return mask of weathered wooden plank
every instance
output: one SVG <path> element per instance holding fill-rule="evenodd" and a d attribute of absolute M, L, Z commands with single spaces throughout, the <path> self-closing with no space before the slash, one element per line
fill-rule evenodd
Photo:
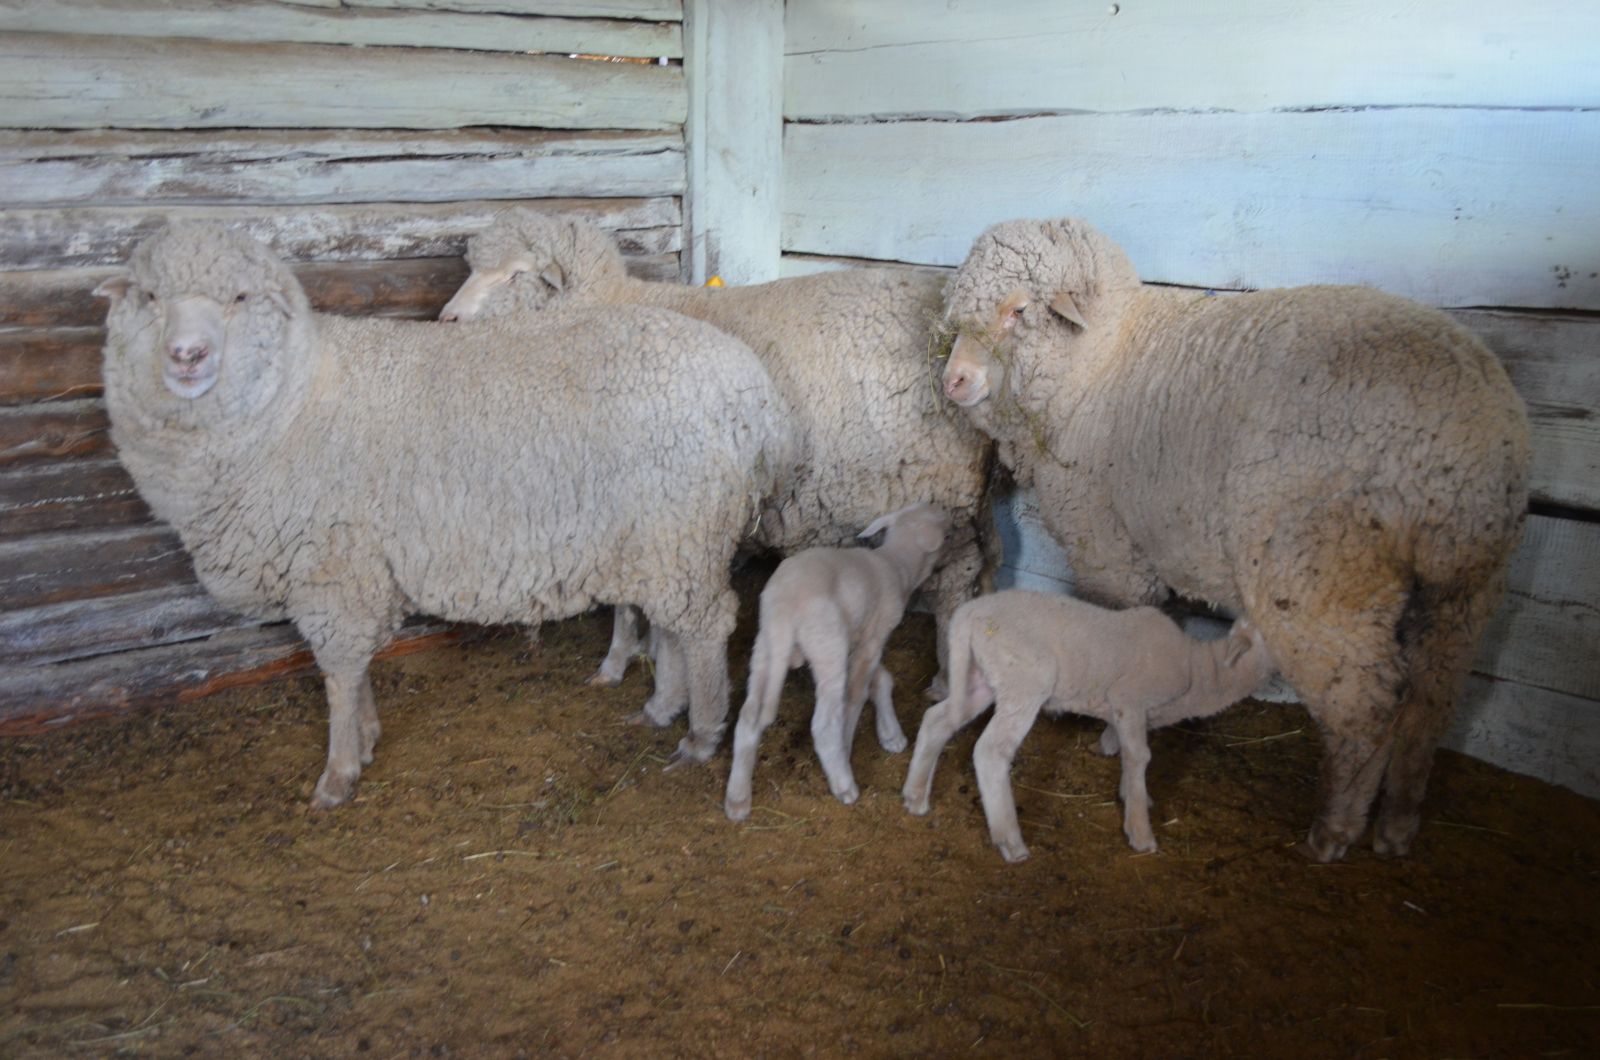
<path fill-rule="evenodd" d="M 685 66 L 691 100 L 686 136 L 689 152 L 689 282 L 701 283 L 714 274 L 733 284 L 761 283 L 778 278 L 782 185 L 782 50 L 784 7 L 782 0 L 750 0 L 740 3 L 703 3 L 690 6 L 684 28 L 688 38 Z"/>
<path fill-rule="evenodd" d="M 1485 676 L 1590 699 L 1600 699 L 1600 593 L 1600 525 L 1530 515 L 1527 534 L 1510 565 L 1508 592 L 1481 645 L 1474 669 Z M 1024 490 L 996 502 L 996 523 L 1006 554 L 998 582 L 1001 586 L 1070 593 L 1073 583 L 1070 554 L 1055 542 L 1043 525 L 1032 490 Z"/>
<path fill-rule="evenodd" d="M 686 184 L 681 132 L 566 132 L 511 130 L 459 130 L 434 133 L 342 130 L 197 133 L 97 131 L 68 132 L 0 131 L 0 202 L 13 207 L 108 206 L 243 203 L 286 205 L 343 202 L 440 202 L 567 197 L 669 196 L 681 194 Z"/>
<path fill-rule="evenodd" d="M 1518 773 L 1534 776 L 1594 798 L 1600 798 L 1600 704 L 1582 698 L 1502 680 L 1474 676 L 1469 679 L 1452 726 L 1441 744 Z"/>
<path fill-rule="evenodd" d="M 1458 310 L 1451 315 L 1479 334 L 1501 359 L 1518 391 L 1528 405 L 1533 441 L 1533 494 L 1537 500 L 1590 510 L 1600 510 L 1600 319 L 1592 317 L 1553 316 L 1490 311 Z"/>
<path fill-rule="evenodd" d="M 468 275 L 466 265 L 460 257 L 375 262 L 309 263 L 296 266 L 295 273 L 305 287 L 314 307 L 325 312 L 424 319 L 434 316 Z M 106 305 L 90 293 L 98 283 L 121 270 L 111 268 L 0 272 L 0 326 L 27 327 L 84 327 L 104 324 Z M 678 256 L 677 252 L 625 258 L 630 274 L 649 279 L 677 279 Z M 4 445 L 0 445 L 0 459 L 3 463 Z"/>
<path fill-rule="evenodd" d="M 509 201 L 471 201 L 435 204 L 397 203 L 269 207 L 265 206 L 178 206 L 8 210 L 0 214 L 0 269 L 83 267 L 124 263 L 136 243 L 167 222 L 186 219 L 218 221 L 245 230 L 291 261 L 362 261 L 463 255 L 468 237 L 490 225 L 501 210 L 516 206 L 577 214 L 614 233 L 625 254 L 650 255 L 680 250 L 682 239 L 678 199 L 664 198 L 578 199 L 568 198 Z"/>
<path fill-rule="evenodd" d="M 113 25 L 119 36 L 198 39 L 202 40 L 444 48 L 535 53 L 571 53 L 674 58 L 682 56 L 681 27 L 675 23 L 585 18 L 513 17 L 494 9 L 464 14 L 448 10 L 374 7 L 356 11 L 346 7 L 320 8 L 254 0 L 222 3 L 211 0 L 165 0 L 157 5 L 146 0 L 76 0 L 71 5 L 22 0 L 0 0 L 0 32 L 75 34 L 100 32 Z"/>
<path fill-rule="evenodd" d="M 109 422 L 103 402 L 97 399 L 81 399 L 10 408 L 0 407 L 0 468 L 72 457 L 108 456 L 113 450 L 109 439 Z"/>
<path fill-rule="evenodd" d="M 186 702 L 229 688 L 255 684 L 316 670 L 309 650 L 290 625 L 278 624 L 254 629 L 227 631 L 206 639 L 48 666 L 14 667 L 0 673 L 0 737 L 33 734 L 92 719 L 123 714 L 135 710 Z M 458 630 L 432 622 L 413 621 L 377 657 L 391 658 L 447 644 L 462 636 Z"/>
<path fill-rule="evenodd" d="M 1385 104 L 1443 106 L 1592 107 L 1600 103 L 1600 8 L 1592 4 L 1456 5 L 1447 18 L 1431 4 L 1376 7 L 1367 0 L 1335 0 L 1311 5 L 1287 0 L 1239 0 L 1226 4 L 1068 4 L 1053 0 L 1010 0 L 1003 8 L 978 0 L 795 0 L 787 5 L 785 116 L 802 119 L 910 115 L 964 117 L 1057 111 L 1254 110 Z"/>
<path fill-rule="evenodd" d="M 527 15 L 544 15 L 566 17 L 596 17 L 678 21 L 683 18 L 683 0 L 337 0 L 345 6 L 360 8 L 407 8 L 461 11 L 467 12 L 488 11 L 506 12 Z"/>
<path fill-rule="evenodd" d="M 114 458 L 61 461 L 0 469 L 0 538 L 83 529 L 99 529 L 148 523 L 153 519 L 125 468 Z"/>
<path fill-rule="evenodd" d="M 226 630 L 257 626 L 263 623 L 223 610 L 199 585 L 189 584 L 109 597 L 88 602 L 79 600 L 0 612 L 0 666 L 40 665 L 196 639 Z"/>
<path fill-rule="evenodd" d="M 12 405 L 30 402 L 94 396 L 100 392 L 100 360 L 104 337 L 103 328 L 0 330 L 0 405 Z"/>
<path fill-rule="evenodd" d="M 1593 174 L 1600 170 L 1600 110 L 1580 113 L 1443 109 L 1391 109 L 1348 112 L 1077 115 L 988 122 L 910 122 L 855 125 L 788 125 L 785 135 L 784 250 L 958 265 L 983 227 L 1003 219 L 1073 214 L 1088 217 L 1124 246 L 1146 280 L 1222 288 L 1257 288 L 1317 282 L 1365 283 L 1435 305 L 1600 309 L 1600 201 L 1592 193 Z"/>
<path fill-rule="evenodd" d="M 455 128 L 471 125 L 611 129 L 675 129 L 684 121 L 686 102 L 681 67 L 435 49 L 358 49 L 320 45 L 264 45 L 45 34 L 0 34 L 0 107 L 11 125 L 30 128 L 92 128 L 107 127 L 186 129 L 234 127 L 351 128 Z"/>
<path fill-rule="evenodd" d="M 195 585 L 193 567 L 175 531 L 161 523 L 148 526 L 40 535 L 0 541 L 0 611 L 18 610 L 70 600 L 81 601 L 182 584 Z"/>

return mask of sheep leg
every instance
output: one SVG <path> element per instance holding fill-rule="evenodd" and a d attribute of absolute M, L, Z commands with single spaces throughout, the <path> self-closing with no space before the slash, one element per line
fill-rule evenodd
<path fill-rule="evenodd" d="M 325 669 L 325 685 L 329 708 L 329 742 L 326 766 L 315 787 L 312 802 L 313 809 L 330 809 L 349 801 L 365 761 L 370 761 L 370 748 L 366 748 L 362 729 L 363 697 L 371 700 L 367 661 Z M 375 707 L 372 720 L 376 724 Z"/>
<path fill-rule="evenodd" d="M 939 755 L 954 733 L 981 713 L 994 701 L 994 691 L 975 665 L 971 669 L 967 688 L 927 710 L 923 717 L 902 793 L 906 808 L 910 813 L 920 816 L 929 813 L 933 774 Z"/>
<path fill-rule="evenodd" d="M 896 715 L 892 699 L 893 677 L 880 664 L 874 672 L 871 697 L 874 704 L 876 734 L 881 747 L 891 753 L 899 753 L 906 749 L 908 742 Z"/>
<path fill-rule="evenodd" d="M 1100 754 L 1107 757 L 1118 755 L 1120 748 L 1120 741 L 1115 723 L 1107 723 L 1099 738 L 1098 749 Z"/>
<path fill-rule="evenodd" d="M 861 715 L 879 669 L 882 649 L 882 643 L 875 646 L 863 644 L 850 659 L 846 701 L 847 707 L 841 730 L 841 750 L 847 761 L 853 752 L 853 746 Z"/>
<path fill-rule="evenodd" d="M 1418 612 L 1410 616 L 1403 654 L 1407 668 L 1406 696 L 1400 704 L 1392 736 L 1392 748 L 1383 782 L 1373 839 L 1375 852 L 1399 857 L 1408 853 L 1420 824 L 1420 811 L 1438 740 L 1448 726 L 1466 672 L 1483 629 L 1498 604 L 1503 590 L 1503 578 L 1498 578 L 1483 590 L 1449 602 L 1423 599 L 1413 602 Z"/>
<path fill-rule="evenodd" d="M 608 652 L 595 673 L 586 682 L 594 686 L 614 686 L 621 683 L 631 660 L 639 651 L 643 643 L 639 633 L 639 614 L 636 608 L 626 605 L 616 605 L 613 610 L 613 633 Z"/>
<path fill-rule="evenodd" d="M 374 695 L 369 675 L 364 675 L 358 686 L 358 710 L 357 717 L 360 740 L 360 762 L 363 767 L 373 762 L 375 747 L 381 735 L 381 725 L 378 717 Z"/>
<path fill-rule="evenodd" d="M 811 726 L 814 749 L 829 783 L 830 790 L 840 802 L 849 805 L 858 800 L 859 791 L 850 768 L 846 724 L 849 719 L 849 702 L 847 698 L 851 681 L 846 672 L 848 646 L 842 629 L 829 628 L 824 636 L 813 636 L 806 646 L 806 654 L 811 666 L 816 690 L 816 701 Z"/>
<path fill-rule="evenodd" d="M 641 710 L 628 718 L 631 723 L 665 728 L 688 706 L 689 692 L 685 677 L 686 666 L 682 644 L 676 635 L 652 626 L 650 633 L 651 653 L 654 659 L 655 688 Z"/>
<path fill-rule="evenodd" d="M 1119 793 L 1124 805 L 1124 831 L 1130 845 L 1139 853 L 1151 852 L 1157 849 L 1149 816 L 1150 804 L 1146 784 L 1146 769 L 1151 757 L 1148 745 L 1148 734 L 1143 713 L 1136 711 L 1113 711 L 1113 729 L 1109 725 L 1107 732 L 1115 732 L 1120 746 L 1121 770 Z"/>
<path fill-rule="evenodd" d="M 759 740 L 776 716 L 783 684 L 787 674 L 788 648 L 773 650 L 775 639 L 766 628 L 758 633 L 752 653 L 747 697 L 741 708 L 733 739 L 733 760 L 725 795 L 724 811 L 731 821 L 746 820 L 751 810 L 753 772 Z"/>
<path fill-rule="evenodd" d="M 1019 697 L 1006 696 L 996 701 L 994 716 L 975 745 L 974 762 L 980 793 L 992 841 L 1007 862 L 1014 863 L 1027 859 L 1029 852 L 1022 839 L 1010 779 L 1013 759 L 1048 696 L 1032 694 Z"/>
<path fill-rule="evenodd" d="M 673 765 L 679 765 L 689 762 L 705 762 L 715 753 L 723 731 L 728 708 L 729 687 L 726 659 L 727 634 L 717 637 L 683 637 L 683 652 L 686 658 L 689 692 L 689 733 L 680 740 Z"/>
<path fill-rule="evenodd" d="M 942 563 L 924 584 L 923 590 L 931 604 L 936 624 L 936 647 L 938 670 L 925 694 L 931 701 L 946 698 L 948 694 L 948 631 L 951 618 L 958 607 L 976 596 L 985 568 L 984 550 L 971 525 L 953 529 L 950 536 L 952 541 L 964 538 L 959 544 L 947 545 Z"/>

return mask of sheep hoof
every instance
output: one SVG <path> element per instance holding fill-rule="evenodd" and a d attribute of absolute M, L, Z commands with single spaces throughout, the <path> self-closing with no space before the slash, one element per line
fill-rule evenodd
<path fill-rule="evenodd" d="M 740 822 L 748 818 L 751 811 L 751 803 L 749 799 L 736 800 L 731 798 L 726 800 L 724 807 L 726 816 L 733 822 Z"/>
<path fill-rule="evenodd" d="M 1099 739 L 1098 750 L 1101 755 L 1109 757 L 1118 755 L 1120 751 L 1120 741 L 1115 728 L 1108 726 L 1103 731 Z"/>
<path fill-rule="evenodd" d="M 906 794 L 903 799 L 906 810 L 914 816 L 926 816 L 930 811 L 930 799 L 925 795 L 919 797 L 914 795 Z"/>
<path fill-rule="evenodd" d="M 703 735 L 697 736 L 691 733 L 681 739 L 672 760 L 663 771 L 669 771 L 684 765 L 704 763 L 712 757 L 719 741 L 719 733 L 708 737 Z"/>
<path fill-rule="evenodd" d="M 609 673 L 603 668 L 586 679 L 586 684 L 595 687 L 614 687 L 621 684 L 622 676 Z"/>
<path fill-rule="evenodd" d="M 1005 861 L 1014 864 L 1026 860 L 1030 854 L 1029 849 L 1019 840 L 1017 841 L 996 842 L 996 846 Z"/>
<path fill-rule="evenodd" d="M 880 744 L 883 749 L 890 753 L 899 753 L 905 751 L 909 743 L 903 733 L 889 738 L 880 740 Z"/>
<path fill-rule="evenodd" d="M 1154 838 L 1150 837 L 1142 839 L 1129 835 L 1128 841 L 1133 850 L 1141 854 L 1154 852 L 1158 849 L 1158 845 Z"/>
<path fill-rule="evenodd" d="M 369 723 L 364 723 L 360 725 L 361 747 L 360 761 L 363 766 L 371 765 L 374 759 L 374 751 L 381 734 L 381 725 L 375 720 Z"/>
<path fill-rule="evenodd" d="M 1383 856 L 1402 857 L 1408 855 L 1420 824 L 1420 818 L 1413 816 L 1405 820 L 1380 820 L 1374 830 L 1372 846 L 1375 852 Z"/>
<path fill-rule="evenodd" d="M 842 790 L 832 791 L 836 798 L 844 805 L 852 805 L 859 799 L 859 787 L 853 782 Z"/>
<path fill-rule="evenodd" d="M 342 774 L 325 771 L 319 779 L 311 800 L 312 810 L 328 810 L 344 804 L 351 798 L 359 773 Z"/>
<path fill-rule="evenodd" d="M 1320 822 L 1316 822 L 1306 840 L 1296 848 L 1305 856 L 1320 863 L 1328 863 L 1342 859 L 1347 851 L 1349 844 L 1333 838 Z"/>

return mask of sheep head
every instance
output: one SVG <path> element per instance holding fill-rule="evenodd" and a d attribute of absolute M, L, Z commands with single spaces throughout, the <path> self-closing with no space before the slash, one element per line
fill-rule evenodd
<path fill-rule="evenodd" d="M 266 405 L 309 358 L 312 315 L 304 291 L 290 270 L 256 239 L 213 223 L 185 222 L 164 227 L 136 247 L 126 273 L 104 281 L 94 293 L 110 299 L 105 365 L 108 391 L 131 397 L 145 414 L 159 418 L 177 417 L 196 424 Z"/>
<path fill-rule="evenodd" d="M 946 289 L 946 323 L 957 335 L 942 377 L 945 394 L 963 408 L 976 407 L 1005 386 L 1014 398 L 1046 358 L 1068 356 L 1081 334 L 1113 323 L 1115 295 L 1138 288 L 1138 278 L 1126 256 L 1103 234 L 1077 218 L 1042 221 L 1013 221 L 995 225 L 982 233 Z"/>
<path fill-rule="evenodd" d="M 881 532 L 885 532 L 882 550 L 902 557 L 910 577 L 909 584 L 915 586 L 927 578 L 942 550 L 953 523 L 951 515 L 939 506 L 929 503 L 914 503 L 876 519 L 857 536 L 866 540 Z"/>
<path fill-rule="evenodd" d="M 521 208 L 502 212 L 491 227 L 473 236 L 468 243 L 466 258 L 472 273 L 441 311 L 440 321 L 457 322 L 543 309 L 558 298 L 580 294 L 596 284 L 625 275 L 619 251 L 608 234 L 581 218 Z"/>

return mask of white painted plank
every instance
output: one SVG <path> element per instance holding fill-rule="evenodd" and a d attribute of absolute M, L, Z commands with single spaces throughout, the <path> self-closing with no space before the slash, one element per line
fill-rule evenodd
<path fill-rule="evenodd" d="M 792 0 L 787 5 L 785 115 L 802 119 L 899 115 L 955 117 L 1073 111 L 1268 109 L 1364 105 L 1591 107 L 1600 105 L 1600 6 L 1590 3 L 1505 4 L 1495 0 L 1382 4 L 1367 0 L 1237 0 L 1224 4 L 1162 0 L 1128 3 L 1009 0 L 1003 6 L 978 0 Z"/>
<path fill-rule="evenodd" d="M 686 182 L 681 133 L 575 133 L 463 130 L 431 134 L 337 130 L 332 132 L 264 131 L 257 133 L 73 133 L 0 132 L 0 204 L 10 207 L 146 205 L 160 203 L 231 203 L 296 204 L 393 201 L 420 202 L 584 196 L 665 196 L 682 194 Z"/>
<path fill-rule="evenodd" d="M 685 128 L 689 177 L 689 282 L 700 283 L 714 274 L 731 284 L 761 283 L 778 278 L 783 159 L 781 100 L 783 0 L 741 0 L 737 3 L 706 0 L 691 5 L 686 16 L 686 71 L 690 98 L 689 119 Z"/>
<path fill-rule="evenodd" d="M 118 36 L 195 39 L 243 42 L 268 42 L 444 48 L 537 53 L 583 53 L 613 56 L 682 57 L 681 27 L 677 23 L 592 19 L 519 17 L 490 13 L 467 14 L 421 10 L 370 8 L 364 10 L 297 6 L 263 0 L 224 3 L 217 0 L 168 0 L 157 5 L 146 0 L 76 0 L 72 4 L 41 3 L 36 0 L 0 0 L 0 32 L 92 34 L 114 26 Z"/>
<path fill-rule="evenodd" d="M 1316 113 L 1083 115 L 995 121 L 786 126 L 783 249 L 795 252 L 957 265 L 983 227 L 1003 219 L 1073 214 L 1088 217 L 1123 245 L 1146 280 L 1221 288 L 1255 288 L 1323 282 L 1368 284 L 1430 304 L 1600 309 L 1600 199 L 1593 194 L 1594 173 L 1600 172 L 1600 113 L 1398 109 Z"/>
<path fill-rule="evenodd" d="M 686 99 L 679 67 L 423 49 L 360 49 L 314 45 L 256 45 L 44 34 L 0 34 L 0 111 L 11 126 L 34 128 L 169 128 L 266 127 L 315 128 L 455 128 L 471 124 L 575 128 L 673 129 L 683 123 Z"/>
<path fill-rule="evenodd" d="M 515 206 L 580 215 L 614 234 L 626 255 L 654 255 L 681 249 L 680 207 L 676 198 L 647 199 L 545 199 L 510 202 L 472 201 L 442 204 L 401 203 L 350 206 L 81 208 L 62 210 L 11 210 L 0 212 L 0 269 L 51 269 L 116 264 L 126 261 L 134 244 L 164 224 L 183 219 L 216 221 L 246 230 L 291 260 L 354 261 L 461 256 L 468 236 L 489 226 L 502 209 Z"/>
<path fill-rule="evenodd" d="M 1588 510 L 1600 510 L 1600 320 L 1592 317 L 1552 316 L 1490 311 L 1458 310 L 1451 315 L 1479 334 L 1500 357 L 1518 391 L 1528 405 L 1533 444 L 1532 492 L 1537 500 Z"/>
<path fill-rule="evenodd" d="M 682 0 L 341 0 L 344 6 L 363 8 L 397 8 L 442 10 L 466 12 L 503 12 L 530 15 L 648 19 L 679 22 L 683 17 Z"/>
<path fill-rule="evenodd" d="M 1510 682 L 1470 676 L 1451 728 L 1441 744 L 1518 773 L 1534 776 L 1593 798 L 1600 798 L 1600 703 Z"/>

